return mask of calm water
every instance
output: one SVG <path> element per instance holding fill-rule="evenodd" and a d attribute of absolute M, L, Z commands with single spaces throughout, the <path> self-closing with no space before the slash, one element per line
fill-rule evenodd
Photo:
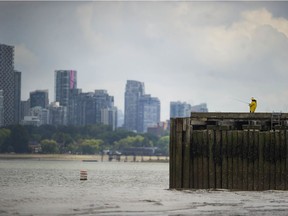
<path fill-rule="evenodd" d="M 63 161 L 11 160 L 0 160 L 0 215 L 124 215 L 246 215 L 288 215 L 288 191 L 242 192 L 234 192 L 223 190 L 219 191 L 209 190 L 179 191 L 168 190 L 169 178 L 169 163 L 135 163 L 113 162 L 99 162 Z M 88 171 L 88 181 L 80 181 L 80 172 L 83 168 Z"/>

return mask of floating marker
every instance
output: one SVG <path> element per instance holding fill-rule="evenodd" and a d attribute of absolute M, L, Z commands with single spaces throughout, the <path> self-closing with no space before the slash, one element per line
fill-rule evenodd
<path fill-rule="evenodd" d="M 87 171 L 85 170 L 81 170 L 80 173 L 80 180 L 87 180 Z"/>

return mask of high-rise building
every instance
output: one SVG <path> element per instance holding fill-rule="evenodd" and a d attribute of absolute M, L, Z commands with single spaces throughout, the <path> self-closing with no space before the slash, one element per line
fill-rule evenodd
<path fill-rule="evenodd" d="M 38 106 L 42 107 L 43 108 L 47 108 L 49 104 L 48 94 L 48 90 L 35 90 L 37 91 L 30 92 L 30 108 L 32 108 Z"/>
<path fill-rule="evenodd" d="M 30 99 L 29 99 L 25 101 L 21 101 L 20 104 L 20 121 L 22 121 L 23 120 L 25 116 L 29 116 L 30 115 L 29 111 L 30 113 Z"/>
<path fill-rule="evenodd" d="M 8 125 L 15 124 L 19 123 L 20 107 L 21 84 L 21 73 L 14 70 L 14 47 L 8 45 L 0 44 L 0 90 L 3 90 L 3 97 L 4 103 L 3 101 L 4 108 L 3 106 L 4 118 L 3 116 L 4 125 Z"/>
<path fill-rule="evenodd" d="M 80 106 L 81 101 L 79 100 L 80 96 L 81 92 L 82 94 L 82 89 L 71 89 L 70 92 L 69 98 L 68 111 L 67 115 L 68 119 L 68 125 L 81 125 L 80 122 L 79 108 Z"/>
<path fill-rule="evenodd" d="M 30 108 L 30 116 L 38 117 L 38 118 L 40 121 L 40 125 L 41 125 L 49 124 L 49 110 L 40 106 L 36 106 L 32 108 Z"/>
<path fill-rule="evenodd" d="M 179 101 L 175 102 L 170 102 L 170 118 L 186 117 L 190 117 L 192 111 L 193 112 L 208 112 L 207 104 L 206 103 L 202 103 L 198 105 L 191 106 L 191 105 L 185 102 L 182 102 Z"/>
<path fill-rule="evenodd" d="M 160 101 L 159 99 L 155 97 L 151 97 L 151 95 L 143 95 L 143 96 L 139 98 L 138 105 L 138 115 L 137 132 L 139 132 L 143 133 L 147 132 L 147 128 L 150 127 L 157 126 L 158 123 L 159 125 L 160 119 Z"/>
<path fill-rule="evenodd" d="M 144 83 L 142 82 L 131 80 L 127 80 L 125 91 L 125 102 L 124 121 L 124 127 L 128 130 L 133 131 L 137 131 L 138 111 L 138 105 L 139 98 L 143 96 L 145 93 Z"/>
<path fill-rule="evenodd" d="M 198 105 L 191 106 L 191 112 L 208 112 L 207 104 L 206 103 L 202 103 Z"/>
<path fill-rule="evenodd" d="M 117 108 L 115 107 L 111 108 L 105 108 L 101 109 L 101 123 L 105 125 L 110 125 L 113 131 L 117 128 Z"/>
<path fill-rule="evenodd" d="M 60 106 L 68 106 L 69 102 L 69 96 L 71 91 L 69 90 L 76 89 L 77 87 L 77 71 L 73 70 L 56 70 L 55 73 L 55 101 L 60 103 Z"/>
<path fill-rule="evenodd" d="M 15 123 L 18 124 L 20 123 L 21 117 L 20 118 L 21 112 L 20 113 L 21 107 L 21 72 L 18 71 L 14 71 L 14 93 L 15 115 Z"/>
<path fill-rule="evenodd" d="M 3 90 L 0 90 L 0 127 L 4 126 L 4 103 Z"/>
<path fill-rule="evenodd" d="M 21 121 L 21 124 L 26 125 L 32 125 L 37 126 L 49 124 L 49 110 L 45 108 L 43 108 L 39 106 L 34 106 L 36 107 L 29 108 L 29 112 L 27 116 L 26 114 Z"/>
<path fill-rule="evenodd" d="M 182 102 L 179 101 L 175 102 L 170 102 L 170 118 L 185 117 L 189 117 L 190 115 L 191 109 L 191 105 L 185 102 Z"/>
<path fill-rule="evenodd" d="M 75 112 L 77 116 L 76 123 L 76 124 L 81 126 L 88 125 L 96 124 L 96 102 L 95 95 L 93 92 L 89 92 L 87 93 L 82 93 L 76 98 L 74 99 L 76 100 L 75 105 L 76 103 Z"/>
<path fill-rule="evenodd" d="M 106 90 L 95 90 L 95 92 L 81 93 L 81 89 L 79 92 L 75 90 L 70 92 L 71 96 L 69 102 L 69 107 L 68 111 L 69 115 L 69 119 L 68 123 L 72 125 L 82 125 L 80 126 L 87 125 L 98 124 L 102 123 L 102 114 L 101 109 L 112 109 L 114 106 L 114 97 L 109 95 Z"/>
<path fill-rule="evenodd" d="M 107 91 L 108 90 L 95 90 L 95 94 L 96 106 L 96 123 L 101 123 L 101 110 L 104 109 L 108 108 L 110 109 L 114 108 L 114 97 L 109 95 Z"/>
<path fill-rule="evenodd" d="M 117 127 L 123 127 L 124 123 L 124 114 L 122 110 L 118 109 L 117 112 Z"/>
<path fill-rule="evenodd" d="M 48 106 L 49 114 L 49 124 L 56 125 L 67 125 L 67 107 L 65 106 L 61 106 L 60 107 L 59 102 L 53 102 Z"/>

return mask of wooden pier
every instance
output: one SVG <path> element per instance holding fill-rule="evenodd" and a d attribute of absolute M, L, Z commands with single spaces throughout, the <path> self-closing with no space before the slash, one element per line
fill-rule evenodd
<path fill-rule="evenodd" d="M 288 113 L 191 113 L 191 117 L 171 119 L 170 144 L 170 189 L 220 189 L 243 190 L 255 191 L 270 190 L 288 190 L 288 123 Z"/>

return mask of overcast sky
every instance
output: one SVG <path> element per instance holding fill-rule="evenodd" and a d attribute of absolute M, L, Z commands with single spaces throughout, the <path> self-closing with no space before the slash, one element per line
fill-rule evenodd
<path fill-rule="evenodd" d="M 124 111 L 124 95 L 126 80 L 137 80 L 145 83 L 146 93 L 159 98 L 161 102 L 161 120 L 169 119 L 169 101 L 185 101 L 193 105 L 205 102 L 208 106 L 209 111 L 242 112 L 248 111 L 248 105 L 238 100 L 249 102 L 252 96 L 258 100 L 257 112 L 288 112 L 288 2 L 216 2 L 160 2 L 133 2 L 98 2 L 93 2 L 0 2 L 0 43 L 15 46 L 15 69 L 22 72 L 22 100 L 28 100 L 29 92 L 38 89 L 48 89 L 50 101 L 54 100 L 54 71 L 61 69 L 73 69 L 78 71 L 78 85 L 84 92 L 105 89 L 115 98 L 115 106 Z"/>

